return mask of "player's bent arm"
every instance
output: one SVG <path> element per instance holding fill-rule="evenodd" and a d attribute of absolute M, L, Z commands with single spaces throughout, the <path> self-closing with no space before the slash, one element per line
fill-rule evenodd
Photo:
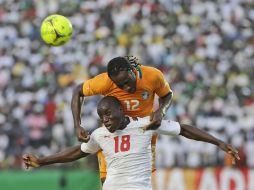
<path fill-rule="evenodd" d="M 82 151 L 81 152 L 80 145 L 72 147 L 66 149 L 63 151 L 50 156 L 45 157 L 40 159 L 40 164 L 45 165 L 47 165 L 57 163 L 63 163 L 75 161 L 81 158 L 85 157 L 89 155 L 89 153 L 86 153 Z"/>
<path fill-rule="evenodd" d="M 80 126 L 81 122 L 80 116 L 82 103 L 83 101 L 84 96 L 83 93 L 82 87 L 83 85 L 81 84 L 79 85 L 74 89 L 71 102 L 71 107 L 74 121 L 74 125 L 75 129 Z"/>
<path fill-rule="evenodd" d="M 220 145 L 218 144 L 222 143 L 224 142 L 203 131 L 195 127 L 189 125 L 183 124 L 181 124 L 175 121 L 167 120 L 163 120 L 160 126 L 155 132 L 159 134 L 170 135 L 180 135 L 185 137 L 189 139 L 193 139 L 194 140 L 207 142 L 216 145 Z"/>
<path fill-rule="evenodd" d="M 164 96 L 159 98 L 159 110 L 160 108 L 163 114 L 163 116 L 165 115 L 167 111 L 170 106 L 172 101 L 173 93 L 171 90 L 169 93 Z"/>
<path fill-rule="evenodd" d="M 160 127 L 162 120 L 165 115 L 167 111 L 170 106 L 172 99 L 173 94 L 172 91 L 170 91 L 164 96 L 159 98 L 159 108 L 154 112 L 150 115 L 150 128 L 153 129 L 158 129 L 156 128 Z"/>
<path fill-rule="evenodd" d="M 224 142 L 201 130 L 195 127 L 189 125 L 183 124 L 181 124 L 181 130 L 180 135 L 181 135 L 187 138 L 192 139 L 199 141 L 207 142 L 213 144 L 217 146 L 221 149 L 227 153 L 231 155 L 233 165 L 234 164 L 236 163 L 236 160 L 240 160 L 237 149 L 236 149 L 231 145 Z"/>
<path fill-rule="evenodd" d="M 180 135 L 193 140 L 201 141 L 213 144 L 217 146 L 221 149 L 226 152 L 232 156 L 232 163 L 235 164 L 235 161 L 240 159 L 238 152 L 232 145 L 226 143 L 203 131 L 195 127 L 189 125 L 183 124 L 179 124 L 178 122 L 167 120 L 163 120 L 161 125 L 156 131 L 156 133 L 160 134 L 171 135 Z"/>
<path fill-rule="evenodd" d="M 83 90 L 83 84 L 79 84 L 75 89 L 72 96 L 71 106 L 74 123 L 74 127 L 75 129 L 76 135 L 79 141 L 83 142 L 87 142 L 88 141 L 90 137 L 88 133 L 85 130 L 85 129 L 80 126 L 81 122 L 81 117 L 80 119 L 81 112 L 81 108 L 84 97 Z"/>
<path fill-rule="evenodd" d="M 173 93 L 168 82 L 166 80 L 162 72 L 157 69 L 154 69 L 155 76 L 155 81 L 154 85 L 156 86 L 155 91 L 156 94 L 160 97 L 159 100 L 159 109 L 160 111 L 163 115 L 164 116 L 170 105 L 172 100 L 173 94 Z"/>
<path fill-rule="evenodd" d="M 172 136 L 176 136 L 180 134 L 181 130 L 181 128 L 180 123 L 176 122 L 177 121 L 166 120 L 162 120 L 161 125 L 155 130 L 154 131 L 155 133 L 165 135 Z M 151 130 L 152 128 L 151 129 L 149 125 L 145 126 L 145 130 Z"/>
<path fill-rule="evenodd" d="M 204 131 L 190 125 L 184 124 L 180 124 L 181 128 L 180 135 L 186 137 L 186 138 L 195 140 L 200 141 L 207 142 L 218 146 L 220 143 L 224 143 L 224 142 L 218 139 Z"/>
<path fill-rule="evenodd" d="M 207 142 L 213 144 L 217 146 L 221 149 L 227 153 L 231 155 L 232 159 L 232 163 L 235 164 L 236 160 L 240 160 L 240 158 L 238 154 L 238 151 L 231 145 L 224 142 L 201 130 L 195 127 L 189 125 L 183 124 L 181 124 L 181 130 L 180 135 L 181 135 L 187 138 L 192 139 L 199 141 Z"/>

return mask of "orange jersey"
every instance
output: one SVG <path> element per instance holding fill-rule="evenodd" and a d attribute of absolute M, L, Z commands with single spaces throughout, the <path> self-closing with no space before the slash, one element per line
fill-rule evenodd
<path fill-rule="evenodd" d="M 132 94 L 125 91 L 117 87 L 108 76 L 107 73 L 103 73 L 83 83 L 83 94 L 86 96 L 100 95 L 109 96 L 113 96 L 120 100 L 121 104 L 123 105 L 125 114 L 132 117 L 142 117 L 147 116 L 151 114 L 153 110 L 154 97 L 156 93 L 160 98 L 166 95 L 171 91 L 170 87 L 168 83 L 165 79 L 161 71 L 155 68 L 146 66 L 141 66 L 142 78 L 137 77 L 136 86 L 136 92 Z"/>

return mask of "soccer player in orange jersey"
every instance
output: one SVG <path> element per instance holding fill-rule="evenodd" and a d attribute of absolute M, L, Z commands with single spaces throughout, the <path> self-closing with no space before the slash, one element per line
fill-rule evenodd
<path fill-rule="evenodd" d="M 76 88 L 73 94 L 71 106 L 74 120 L 75 131 L 79 141 L 87 142 L 89 140 L 89 136 L 85 129 L 80 126 L 81 122 L 80 117 L 81 108 L 83 97 L 96 95 L 113 96 L 117 98 L 121 103 L 124 109 L 125 114 L 131 117 L 141 117 L 150 116 L 151 121 L 150 126 L 156 127 L 160 126 L 162 119 L 170 105 L 173 93 L 163 75 L 159 70 L 153 67 L 143 66 L 138 63 L 136 58 L 130 57 L 117 57 L 109 61 L 107 68 L 107 73 L 100 74 L 78 86 Z M 106 164 L 101 152 L 98 153 L 100 172 L 100 176 L 103 182 L 106 175 Z M 153 109 L 155 94 L 159 95 L 159 107 L 155 112 Z M 155 149 L 156 138 L 154 137 L 152 141 L 153 149 Z"/>

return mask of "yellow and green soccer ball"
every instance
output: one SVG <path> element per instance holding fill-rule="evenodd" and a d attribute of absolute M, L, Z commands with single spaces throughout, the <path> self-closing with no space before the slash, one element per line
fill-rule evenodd
<path fill-rule="evenodd" d="M 66 44 L 70 39 L 72 35 L 72 25 L 70 21 L 65 17 L 61 15 L 54 14 L 49 16 L 44 19 L 41 25 L 40 32 L 41 32 L 41 36 L 44 42 L 49 45 L 56 46 L 60 46 Z"/>

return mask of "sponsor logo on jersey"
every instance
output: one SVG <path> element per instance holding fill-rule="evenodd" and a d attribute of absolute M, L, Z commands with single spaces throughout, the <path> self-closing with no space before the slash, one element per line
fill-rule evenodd
<path fill-rule="evenodd" d="M 138 127 L 139 132 L 144 133 L 145 132 L 145 128 L 144 127 L 140 127 L 139 129 Z"/>
<path fill-rule="evenodd" d="M 142 97 L 145 101 L 146 100 L 149 98 L 149 92 L 147 91 L 143 91 L 142 93 Z"/>
<path fill-rule="evenodd" d="M 104 135 L 104 138 L 110 138 L 110 135 Z"/>

